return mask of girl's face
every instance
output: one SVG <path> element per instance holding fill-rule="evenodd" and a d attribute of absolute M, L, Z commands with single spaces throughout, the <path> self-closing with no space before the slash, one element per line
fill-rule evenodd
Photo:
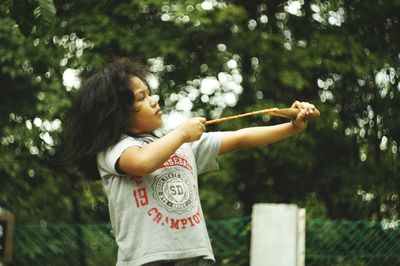
<path fill-rule="evenodd" d="M 131 80 L 131 89 L 134 94 L 135 101 L 132 105 L 132 110 L 129 120 L 128 127 L 128 131 L 131 133 L 136 134 L 151 133 L 162 125 L 162 118 L 161 120 L 162 113 L 159 106 L 157 101 L 150 95 L 150 91 L 140 78 L 134 77 Z"/>

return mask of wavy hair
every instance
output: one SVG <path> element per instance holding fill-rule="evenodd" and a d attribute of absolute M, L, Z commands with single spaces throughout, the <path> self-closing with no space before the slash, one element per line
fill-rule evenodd
<path fill-rule="evenodd" d="M 120 58 L 107 65 L 100 71 L 94 74 L 84 81 L 74 97 L 70 108 L 66 114 L 64 133 L 64 137 L 63 164 L 69 166 L 75 166 L 85 174 L 88 178 L 98 178 L 99 174 L 96 163 L 96 155 L 100 152 L 114 144 L 120 140 L 122 134 L 126 133 L 128 124 L 128 120 L 134 100 L 134 95 L 130 89 L 131 78 L 138 77 L 144 82 L 148 73 L 145 67 L 127 58 Z"/>

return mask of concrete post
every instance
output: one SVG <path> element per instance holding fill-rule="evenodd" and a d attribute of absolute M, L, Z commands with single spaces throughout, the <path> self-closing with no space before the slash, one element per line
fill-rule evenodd
<path fill-rule="evenodd" d="M 12 249 L 14 225 L 14 215 L 10 212 L 0 207 L 0 265 L 4 262 L 11 262 L 12 258 Z"/>
<path fill-rule="evenodd" d="M 251 266 L 304 266 L 305 242 L 305 209 L 299 209 L 295 204 L 257 204 L 253 205 L 250 263 Z"/>

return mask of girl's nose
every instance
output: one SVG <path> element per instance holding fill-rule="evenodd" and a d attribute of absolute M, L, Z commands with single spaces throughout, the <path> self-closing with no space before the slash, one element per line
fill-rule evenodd
<path fill-rule="evenodd" d="M 158 99 L 154 96 L 150 96 L 150 102 L 151 106 L 154 106 L 152 107 L 156 106 L 157 102 L 158 104 Z"/>

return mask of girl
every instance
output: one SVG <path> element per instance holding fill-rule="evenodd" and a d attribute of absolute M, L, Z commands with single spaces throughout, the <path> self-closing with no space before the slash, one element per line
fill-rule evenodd
<path fill-rule="evenodd" d="M 238 149 L 270 144 L 284 139 L 299 133 L 307 127 L 307 120 L 315 109 L 314 105 L 297 101 L 291 106 L 300 109 L 298 116 L 292 122 L 271 126 L 246 128 L 237 131 L 204 133 L 206 119 L 201 117 L 193 118 L 161 137 L 155 136 L 153 132 L 162 125 L 162 111 L 145 83 L 146 73 L 142 67 L 127 59 L 120 59 L 108 65 L 102 70 L 86 80 L 76 94 L 69 112 L 66 133 L 66 159 L 76 165 L 89 176 L 95 177 L 100 176 L 108 199 L 110 217 L 118 248 L 117 265 L 123 266 L 150 265 L 209 265 L 215 261 L 209 239 L 199 198 L 197 176 L 202 173 L 218 169 L 217 156 Z"/>

